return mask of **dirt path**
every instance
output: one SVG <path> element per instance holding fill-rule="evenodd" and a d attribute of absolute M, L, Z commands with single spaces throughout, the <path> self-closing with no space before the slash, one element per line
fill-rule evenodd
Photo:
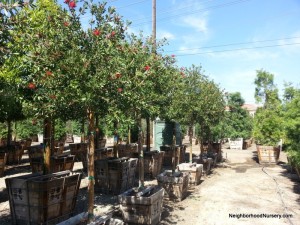
<path fill-rule="evenodd" d="M 185 200 L 179 203 L 174 204 L 173 209 L 169 206 L 165 209 L 170 209 L 171 212 L 165 212 L 166 216 L 163 220 L 161 224 L 176 224 L 180 225 L 187 224 L 204 224 L 208 225 L 227 224 L 257 224 L 300 224 L 300 199 L 299 195 L 300 191 L 299 178 L 294 174 L 288 173 L 286 168 L 281 165 L 276 165 L 267 167 L 263 167 L 256 163 L 253 158 L 255 150 L 255 145 L 250 150 L 237 150 L 223 149 L 223 154 L 225 158 L 227 154 L 227 163 L 223 164 L 228 168 L 215 168 L 213 174 L 204 180 L 201 185 L 197 186 Z M 236 218 L 240 214 L 245 214 L 245 216 L 260 216 L 265 213 L 268 216 L 277 216 L 292 215 L 291 219 L 281 218 Z M 283 153 L 281 160 L 286 160 Z M 230 219 L 230 214 L 236 217 Z"/>
<path fill-rule="evenodd" d="M 203 224 L 208 225 L 257 224 L 289 224 L 293 225 L 300 224 L 300 189 L 299 178 L 294 174 L 289 173 L 285 164 L 263 167 L 256 163 L 254 159 L 255 153 L 255 146 L 248 150 L 237 150 L 223 149 L 223 157 L 227 160 L 212 171 L 211 175 L 202 178 L 202 183 L 195 187 L 190 188 L 188 197 L 182 201 L 175 203 L 168 201 L 164 201 L 164 207 L 161 224 L 164 225 L 174 224 L 181 225 L 198 225 Z M 0 224 L 10 224 L 9 207 L 6 194 L 4 178 L 0 178 Z M 96 195 L 95 199 L 95 203 L 102 212 L 118 206 L 116 196 Z M 81 195 L 78 199 L 77 210 L 79 212 L 85 211 L 86 205 L 86 179 L 83 179 L 81 187 Z M 275 216 L 292 215 L 291 219 L 283 218 L 236 218 L 241 214 L 256 216 Z M 10 170 L 11 175 L 5 177 L 20 175 L 28 172 L 28 163 L 14 170 Z M 193 151 L 196 154 L 199 150 L 199 146 L 194 146 Z M 286 157 L 282 153 L 281 161 L 286 162 Z M 156 183 L 155 179 L 149 183 Z M 230 218 L 230 214 L 235 217 Z M 77 166 L 82 164 L 76 163 Z"/>

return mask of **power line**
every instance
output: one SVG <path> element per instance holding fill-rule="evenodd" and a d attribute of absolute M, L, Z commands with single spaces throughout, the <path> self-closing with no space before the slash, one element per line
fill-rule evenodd
<path fill-rule="evenodd" d="M 259 46 L 255 47 L 239 48 L 235 49 L 221 50 L 211 51 L 203 52 L 193 53 L 181 54 L 175 56 L 177 57 L 183 56 L 196 55 L 204 54 L 215 53 L 227 52 L 236 51 L 247 50 L 254 49 L 269 48 L 274 47 L 289 46 L 296 45 L 300 45 L 300 43 L 289 43 L 285 44 L 279 44 L 275 45 Z"/>
<path fill-rule="evenodd" d="M 175 17 L 180 17 L 182 16 L 194 14 L 199 12 L 208 11 L 210 9 L 215 9 L 224 7 L 229 6 L 246 2 L 252 0 L 236 0 L 234 1 L 225 3 L 209 7 L 202 9 L 200 9 L 188 12 L 189 13 L 183 13 L 170 16 L 159 19 L 158 19 L 159 21 L 168 20 Z M 152 22 L 151 20 L 149 21 L 143 22 L 133 25 L 132 27 L 140 26 L 144 24 L 146 24 Z"/>
<path fill-rule="evenodd" d="M 191 8 L 194 4 L 189 4 L 191 5 L 185 5 L 184 7 L 173 9 L 168 9 L 166 8 L 162 10 L 157 10 L 157 13 L 171 13 L 177 11 L 181 10 L 179 11 L 181 11 L 185 9 Z M 150 17 L 141 17 L 131 20 L 133 21 L 137 21 L 146 20 L 148 18 L 152 18 Z M 202 4 L 207 2 L 211 2 L 213 0 L 209 0 L 201 2 Z"/>
<path fill-rule="evenodd" d="M 119 7 L 115 7 L 118 9 L 126 8 L 127 7 L 137 4 L 148 1 L 150 0 L 142 0 L 137 2 L 136 2 L 126 5 Z"/>
<path fill-rule="evenodd" d="M 209 48 L 214 48 L 230 46 L 238 45 L 251 44 L 267 42 L 277 41 L 284 40 L 296 39 L 300 38 L 300 36 L 298 37 L 291 37 L 275 39 L 264 40 L 248 42 L 231 43 L 227 44 L 218 45 L 206 46 L 198 48 L 192 48 L 186 49 L 174 50 L 164 51 L 167 52 L 178 52 L 182 51 L 197 50 Z"/>

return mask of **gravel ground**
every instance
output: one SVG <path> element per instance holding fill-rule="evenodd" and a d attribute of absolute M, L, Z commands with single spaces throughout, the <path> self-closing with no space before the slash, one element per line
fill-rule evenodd
<path fill-rule="evenodd" d="M 188 195 L 182 202 L 175 202 L 164 200 L 161 225 L 167 225 L 172 224 L 183 225 L 196 224 L 194 225 L 206 224 L 210 225 L 221 224 L 287 224 L 296 225 L 300 220 L 300 199 L 299 195 L 300 191 L 299 178 L 293 173 L 289 172 L 284 152 L 281 155 L 280 164 L 266 167 L 263 167 L 256 162 L 255 146 L 253 145 L 249 150 L 233 150 L 227 149 L 226 144 L 222 150 L 225 161 L 214 168 L 211 174 L 207 176 L 202 176 L 201 184 L 197 186 L 190 186 Z M 5 187 L 5 178 L 30 173 L 30 169 L 28 159 L 25 155 L 21 165 L 14 167 L 9 166 L 6 170 L 6 176 L 0 179 L 0 225 L 11 224 L 8 199 Z M 96 193 L 95 198 L 95 210 L 96 214 L 105 213 L 114 210 L 113 217 L 121 219 L 121 214 L 118 208 L 117 196 Z M 78 214 L 87 210 L 87 179 L 84 173 L 81 185 L 74 214 Z M 246 214 L 258 215 L 262 214 L 283 215 L 289 214 L 293 217 L 289 219 L 283 218 L 243 218 L 237 219 L 229 216 L 236 216 Z M 74 167 L 74 172 L 81 172 L 81 163 L 77 162 Z M 156 184 L 156 180 L 147 180 L 145 184 Z M 199 146 L 194 146 L 193 153 L 197 154 L 199 151 Z"/>

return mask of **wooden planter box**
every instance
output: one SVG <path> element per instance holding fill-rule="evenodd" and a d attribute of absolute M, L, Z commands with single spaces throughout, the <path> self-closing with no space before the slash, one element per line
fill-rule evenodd
<path fill-rule="evenodd" d="M 113 148 L 105 148 L 107 147 L 103 148 L 97 149 L 95 151 L 95 155 L 94 159 L 96 160 L 105 159 L 111 157 L 113 157 Z"/>
<path fill-rule="evenodd" d="M 161 174 L 163 160 L 165 152 L 161 151 L 162 152 L 155 151 L 151 151 L 149 152 L 145 152 L 144 155 L 144 171 L 145 175 L 150 177 L 152 178 L 156 178 L 156 177 L 160 172 Z"/>
<path fill-rule="evenodd" d="M 245 140 L 243 142 L 243 149 L 247 149 L 251 147 L 252 143 L 253 142 L 249 139 Z"/>
<path fill-rule="evenodd" d="M 34 145 L 36 146 L 32 146 L 28 147 L 28 153 L 29 159 L 36 158 L 44 157 L 43 156 L 44 152 L 43 151 L 43 146 L 41 145 Z"/>
<path fill-rule="evenodd" d="M 99 139 L 98 144 L 99 142 L 99 148 L 104 148 L 106 145 L 106 141 L 108 140 L 104 139 Z"/>
<path fill-rule="evenodd" d="M 6 148 L 7 156 L 7 164 L 11 165 L 14 164 L 19 164 L 23 154 L 24 150 L 22 147 L 21 143 L 17 142 L 9 146 L 5 147 Z"/>
<path fill-rule="evenodd" d="M 300 166 L 296 166 L 294 167 L 299 179 L 300 179 Z"/>
<path fill-rule="evenodd" d="M 159 186 L 164 188 L 166 192 L 165 191 L 165 196 L 174 201 L 181 201 L 186 197 L 188 189 L 189 183 L 189 173 L 185 172 L 176 172 L 172 175 L 172 171 L 164 171 L 164 172 L 158 175 L 157 178 L 158 184 Z"/>
<path fill-rule="evenodd" d="M 200 161 L 201 164 L 203 164 L 203 169 L 206 175 L 208 175 L 210 173 L 214 163 L 214 160 L 211 158 L 202 158 Z"/>
<path fill-rule="evenodd" d="M 138 159 L 120 158 L 107 158 L 109 159 L 95 160 L 95 190 L 100 192 L 116 194 L 119 194 L 133 187 L 134 187 L 137 164 Z"/>
<path fill-rule="evenodd" d="M 81 174 L 70 175 L 70 171 L 66 171 L 47 175 L 34 174 L 5 179 L 8 192 L 11 215 L 13 224 L 56 224 L 70 217 L 75 207 L 77 195 L 81 179 Z"/>
<path fill-rule="evenodd" d="M 175 161 L 175 166 L 179 165 L 181 153 L 180 146 L 176 146 L 174 147 L 167 145 L 163 145 L 165 146 L 160 146 L 160 151 L 161 151 L 165 152 L 163 160 L 163 166 L 170 167 L 172 167 L 172 162 Z"/>
<path fill-rule="evenodd" d="M 61 154 L 63 155 L 53 156 L 51 158 L 51 172 L 54 173 L 63 171 L 68 170 L 72 171 L 73 169 L 75 158 L 75 156 L 73 155 Z M 30 163 L 32 171 L 32 173 L 43 172 L 44 162 L 44 161 L 43 157 L 37 157 L 35 158 L 30 158 Z"/>
<path fill-rule="evenodd" d="M 216 154 L 217 160 L 215 161 L 220 162 L 222 161 L 222 149 L 221 151 L 222 147 L 222 144 L 220 143 L 214 143 L 212 144 L 213 152 L 217 154 L 217 156 Z"/>
<path fill-rule="evenodd" d="M 64 154 L 60 155 L 51 157 L 51 172 L 53 173 L 68 170 L 72 171 L 73 169 L 75 158 L 75 156 L 73 155 L 69 155 Z"/>
<path fill-rule="evenodd" d="M 29 150 L 28 149 L 31 145 L 31 139 L 27 139 L 29 140 L 23 140 L 19 142 L 13 142 L 11 146 L 7 146 L 5 147 L 7 152 L 7 164 L 11 164 L 9 165 L 16 164 L 20 164 L 21 162 L 21 160 L 25 150 L 25 149 Z"/>
<path fill-rule="evenodd" d="M 185 145 L 181 145 L 180 148 L 180 152 L 179 163 L 185 163 L 185 155 L 187 146 Z"/>
<path fill-rule="evenodd" d="M 272 146 L 267 146 L 257 145 L 257 150 L 259 163 L 262 164 L 277 164 L 279 157 L 280 153 L 280 149 L 276 147 Z"/>
<path fill-rule="evenodd" d="M 201 176 L 202 176 L 203 166 L 202 164 L 190 163 L 182 163 L 177 166 L 178 170 L 182 172 L 186 172 L 190 173 L 189 179 L 189 183 L 195 185 L 196 185 L 200 184 Z"/>
<path fill-rule="evenodd" d="M 7 153 L 5 152 L 0 152 L 0 177 L 3 177 L 4 175 L 5 169 L 7 158 Z"/>
<path fill-rule="evenodd" d="M 118 152 L 118 156 L 121 158 L 122 157 L 131 157 L 136 153 L 138 153 L 138 145 L 135 143 L 131 143 L 133 144 L 119 144 L 117 148 Z"/>
<path fill-rule="evenodd" d="M 230 149 L 238 149 L 242 150 L 243 148 L 243 138 L 239 138 L 233 139 L 228 138 L 229 143 L 230 147 Z"/>
<path fill-rule="evenodd" d="M 163 207 L 163 203 L 164 189 L 158 186 L 152 186 L 147 188 L 142 192 L 137 193 L 132 189 L 125 192 L 118 196 L 118 199 L 120 204 L 120 208 L 122 213 L 123 219 L 126 223 L 135 224 L 144 224 L 155 225 L 159 223 L 161 219 L 161 215 Z"/>
<path fill-rule="evenodd" d="M 72 143 L 74 144 L 69 144 L 70 149 L 71 153 L 71 155 L 75 155 L 75 161 L 80 162 L 82 162 L 83 166 L 83 170 L 86 171 L 87 171 L 87 166 L 88 164 L 87 159 L 88 143 Z"/>

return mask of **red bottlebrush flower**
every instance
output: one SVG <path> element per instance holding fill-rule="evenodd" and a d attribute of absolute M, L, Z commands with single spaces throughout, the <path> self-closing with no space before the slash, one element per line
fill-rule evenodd
<path fill-rule="evenodd" d="M 147 65 L 143 68 L 147 71 L 150 69 L 150 66 Z"/>
<path fill-rule="evenodd" d="M 70 2 L 70 0 L 65 0 L 64 3 L 69 4 Z"/>
<path fill-rule="evenodd" d="M 114 37 L 116 33 L 117 32 L 113 31 L 111 33 L 111 37 Z"/>
<path fill-rule="evenodd" d="M 115 76 L 117 79 L 121 78 L 122 75 L 120 73 L 116 73 Z"/>
<path fill-rule="evenodd" d="M 96 36 L 98 36 L 102 33 L 97 29 L 96 28 L 93 32 L 93 34 Z"/>
<path fill-rule="evenodd" d="M 70 1 L 69 4 L 70 9 L 71 8 L 75 8 L 76 6 L 76 5 L 75 1 Z"/>
<path fill-rule="evenodd" d="M 50 71 L 46 71 L 46 75 L 48 76 L 52 76 L 52 72 Z"/>
<path fill-rule="evenodd" d="M 69 22 L 64 22 L 64 26 L 68 27 L 69 26 Z"/>
<path fill-rule="evenodd" d="M 36 88 L 36 85 L 35 84 L 31 82 L 31 83 L 28 84 L 28 88 L 32 90 Z"/>
<path fill-rule="evenodd" d="M 173 54 L 170 56 L 173 58 L 176 56 Z"/>
<path fill-rule="evenodd" d="M 116 90 L 120 93 L 124 90 L 121 88 L 119 88 Z"/>

